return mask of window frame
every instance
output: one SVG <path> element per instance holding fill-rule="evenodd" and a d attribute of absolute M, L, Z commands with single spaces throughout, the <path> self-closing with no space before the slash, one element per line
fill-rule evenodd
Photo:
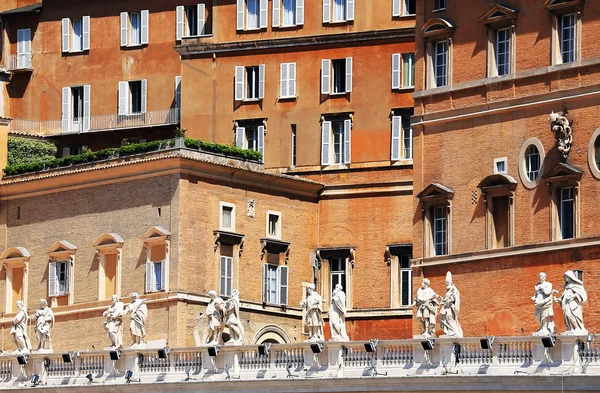
<path fill-rule="evenodd" d="M 285 24 L 284 22 L 286 9 L 285 6 L 285 0 L 272 0 L 272 28 L 282 29 L 295 28 L 293 27 L 303 26 L 304 22 L 304 0 L 293 0 L 293 17 L 294 23 L 290 24 Z"/>
<path fill-rule="evenodd" d="M 328 259 L 329 265 L 330 266 L 329 273 L 329 291 L 328 295 L 330 299 L 335 288 L 334 283 L 333 285 L 334 276 L 338 276 L 338 283 L 343 281 L 343 285 L 342 283 L 344 293 L 348 292 L 347 271 L 348 270 L 347 263 L 347 258 L 341 257 L 333 257 Z M 341 270 L 333 270 L 333 264 L 335 260 L 339 265 L 344 268 Z"/>
<path fill-rule="evenodd" d="M 145 9 L 134 13 L 124 12 L 120 12 L 120 48 L 139 48 L 149 44 L 149 22 L 150 18 L 149 14 L 149 10 Z M 133 19 L 139 19 L 139 24 L 137 37 L 138 41 L 134 43 L 132 39 L 133 35 Z"/>
<path fill-rule="evenodd" d="M 8 314 L 13 313 L 16 301 L 22 300 L 26 306 L 28 303 L 28 275 L 29 277 L 28 270 L 29 261 L 31 256 L 27 249 L 20 247 L 12 247 L 3 251 L 0 257 L 0 266 L 5 269 L 5 313 Z M 21 286 L 21 299 L 13 299 L 13 289 L 15 284 L 13 275 L 14 269 L 22 269 L 23 271 Z"/>
<path fill-rule="evenodd" d="M 580 62 L 581 58 L 581 35 L 582 31 L 581 20 L 581 5 L 571 6 L 572 7 L 558 8 L 546 8 L 550 10 L 552 17 L 552 28 L 551 51 L 551 65 L 571 64 Z M 573 17 L 572 34 L 573 32 L 572 42 L 573 46 L 572 51 L 572 60 L 565 62 L 564 53 L 564 22 L 566 17 Z"/>
<path fill-rule="evenodd" d="M 262 299 L 264 304 L 267 304 L 279 306 L 287 306 L 289 302 L 289 267 L 284 265 L 278 265 L 270 263 L 263 263 L 263 276 L 262 280 L 263 294 Z M 275 272 L 275 287 L 273 292 L 271 287 L 272 281 L 269 277 L 269 272 L 273 271 Z M 269 293 L 275 292 L 275 302 L 269 297 Z M 282 284 L 284 273 L 285 271 L 286 284 Z M 285 293 L 285 299 L 283 299 L 282 293 Z"/>
<path fill-rule="evenodd" d="M 560 235 L 560 240 L 572 239 L 576 237 L 575 225 L 576 227 L 575 218 L 575 201 L 576 203 L 575 194 L 575 186 L 566 186 L 557 188 L 557 197 L 558 219 L 558 225 L 559 229 L 558 232 Z M 565 205 L 569 206 L 569 215 L 567 218 L 565 211 Z M 565 191 L 568 191 L 568 195 L 565 196 Z M 565 225 L 569 222 L 569 226 Z M 566 232 L 570 229 L 569 233 Z"/>
<path fill-rule="evenodd" d="M 91 85 L 78 85 L 76 86 L 70 86 L 62 88 L 61 131 L 64 133 L 89 131 L 91 126 Z M 81 117 L 77 122 L 73 116 L 74 104 L 74 89 L 81 90 L 82 94 L 81 109 Z"/>
<path fill-rule="evenodd" d="M 156 226 L 149 229 L 141 238 L 144 244 L 145 258 L 146 262 L 145 289 L 145 293 L 165 292 L 169 292 L 170 288 L 170 248 L 171 233 L 162 227 Z M 163 262 L 161 273 L 162 277 L 161 291 L 157 291 L 152 284 L 155 278 L 154 273 L 154 263 L 158 262 Z M 152 247 L 165 247 L 164 259 L 160 261 L 156 261 L 152 260 Z M 153 281 L 148 281 L 150 276 Z"/>
<path fill-rule="evenodd" d="M 351 23 L 354 21 L 355 13 L 355 0 L 339 0 L 344 4 L 342 5 L 343 9 L 344 17 L 341 19 L 335 19 L 335 5 L 337 0 L 323 0 L 322 9 L 322 24 L 340 24 Z"/>
<path fill-rule="evenodd" d="M 47 294 L 49 299 L 48 303 L 50 307 L 54 307 L 58 306 L 58 298 L 66 298 L 66 304 L 60 305 L 70 305 L 74 304 L 74 288 L 75 284 L 74 277 L 75 255 L 78 248 L 67 241 L 63 240 L 54 243 L 52 247 L 47 251 L 48 257 L 48 290 Z M 66 279 L 64 292 L 60 290 L 57 267 L 58 263 L 64 264 L 65 268 Z"/>
<path fill-rule="evenodd" d="M 282 236 L 282 213 L 278 211 L 271 210 L 267 210 L 266 215 L 266 238 L 272 239 L 281 240 Z M 275 231 L 276 232 L 272 234 L 270 231 L 270 220 L 271 216 L 277 217 L 277 221 Z"/>
<path fill-rule="evenodd" d="M 449 49 L 448 40 L 439 40 L 434 43 L 434 75 L 433 73 L 434 83 L 436 88 L 440 87 L 444 87 L 448 85 L 448 67 Z M 439 46 L 443 44 L 446 49 L 442 52 L 438 52 Z M 440 67 L 442 67 L 443 73 L 438 73 Z M 439 63 L 442 58 L 443 62 Z"/>
<path fill-rule="evenodd" d="M 75 19 L 67 18 L 62 18 L 61 25 L 61 29 L 62 41 L 61 45 L 63 54 L 77 54 L 91 50 L 90 49 L 90 23 L 91 21 L 90 16 L 83 16 L 80 18 Z M 80 21 L 81 27 L 80 49 L 74 49 L 75 36 L 74 31 L 74 21 Z"/>
<path fill-rule="evenodd" d="M 329 96 L 342 96 L 352 92 L 353 84 L 353 57 L 345 57 L 347 58 L 329 59 L 322 59 L 321 64 L 321 94 Z M 335 79 L 333 63 L 335 61 L 340 62 L 345 60 L 345 72 L 344 87 L 344 91 L 334 92 L 334 81 Z"/>
<path fill-rule="evenodd" d="M 257 102 L 264 99 L 265 89 L 265 75 L 266 69 L 265 64 L 258 64 L 260 65 L 242 66 L 235 66 L 234 91 L 234 100 L 246 103 L 250 103 Z M 248 72 L 250 69 L 258 71 L 255 72 L 257 79 L 255 83 L 253 80 L 253 84 L 256 84 L 256 89 L 257 97 L 248 98 Z"/>
<path fill-rule="evenodd" d="M 507 157 L 502 157 L 500 158 L 495 158 L 493 164 L 493 173 L 496 174 L 507 174 L 508 172 L 508 166 Z M 505 170 L 501 171 L 498 169 L 498 164 L 500 164 L 501 163 L 505 164 L 504 165 L 504 169 Z"/>
<path fill-rule="evenodd" d="M 431 183 L 416 195 L 420 201 L 422 214 L 421 219 L 422 224 L 424 257 L 438 257 L 452 254 L 452 200 L 455 192 L 450 188 L 439 183 Z M 434 214 L 436 208 L 443 208 L 445 212 L 445 254 L 439 254 L 435 248 L 436 243 L 435 238 L 436 224 Z"/>
<path fill-rule="evenodd" d="M 519 156 L 519 176 L 522 184 L 528 189 L 532 189 L 538 186 L 542 179 L 542 175 L 545 171 L 545 151 L 543 146 L 539 139 L 532 137 L 526 140 L 523 144 Z M 533 144 L 538 151 L 540 164 L 538 175 L 535 180 L 531 180 L 528 175 L 528 160 L 527 151 Z"/>
<path fill-rule="evenodd" d="M 220 210 L 219 219 L 219 224 L 220 230 L 225 231 L 235 232 L 236 228 L 236 204 L 227 202 L 219 201 L 219 212 Z M 223 215 L 225 208 L 231 208 L 231 227 L 225 227 L 224 224 Z"/>
<path fill-rule="evenodd" d="M 265 154 L 264 155 L 265 147 L 265 133 L 266 129 L 264 119 L 249 119 L 241 121 L 243 120 L 235 122 L 235 126 L 234 130 L 235 134 L 235 141 L 236 147 L 247 150 L 253 150 L 249 149 L 248 140 L 246 134 L 246 128 L 256 128 L 257 136 L 257 151 L 262 154 L 262 161 L 264 164 Z"/>
<path fill-rule="evenodd" d="M 140 79 L 136 80 L 119 81 L 118 102 L 118 116 L 139 116 L 144 115 L 148 112 L 147 107 L 148 86 L 147 79 Z M 140 112 L 133 112 L 133 106 L 132 91 L 131 89 L 132 83 L 140 83 Z"/>
<path fill-rule="evenodd" d="M 447 6 L 447 0 L 434 0 L 433 11 L 434 12 L 446 10 Z"/>
<path fill-rule="evenodd" d="M 391 115 L 391 154 L 390 158 L 392 162 L 403 161 L 411 161 L 413 158 L 414 150 L 413 142 L 414 144 L 414 136 L 411 121 L 412 111 L 403 109 L 396 110 L 392 110 Z M 407 129 L 408 131 L 408 139 L 410 142 L 409 146 L 407 143 Z M 410 150 L 410 154 L 407 154 L 407 145 Z M 408 128 L 406 123 L 408 118 Z"/>
<path fill-rule="evenodd" d="M 228 256 L 220 255 L 219 262 L 219 296 L 224 297 L 230 297 L 234 288 L 234 260 L 232 256 Z M 223 271 L 223 266 L 225 266 L 225 274 Z M 225 265 L 222 263 L 225 262 Z M 222 286 L 225 285 L 225 288 Z"/>
<path fill-rule="evenodd" d="M 416 0 L 392 0 L 392 17 L 394 18 L 412 16 L 416 16 Z M 410 14 L 410 4 L 412 1 L 414 4 L 415 12 Z"/>
<path fill-rule="evenodd" d="M 279 100 L 292 99 L 297 98 L 297 81 L 296 79 L 297 75 L 296 62 L 291 62 L 289 63 L 280 63 L 280 81 L 279 96 Z"/>
<path fill-rule="evenodd" d="M 245 31 L 249 32 L 262 30 L 268 27 L 268 0 L 236 0 L 236 31 Z M 249 27 L 249 12 L 248 1 L 256 1 L 256 27 Z"/>
<path fill-rule="evenodd" d="M 109 300 L 105 295 L 106 291 L 105 283 L 106 279 L 106 256 L 111 255 L 116 255 L 115 289 L 114 294 L 121 296 L 122 247 L 124 243 L 123 239 L 119 236 L 113 233 L 107 233 L 102 235 L 101 235 L 94 241 L 93 246 L 95 249 L 99 259 L 98 280 L 98 301 Z"/>
<path fill-rule="evenodd" d="M 321 134 L 321 166 L 343 166 L 351 164 L 351 138 L 353 123 L 353 119 L 352 115 L 348 115 L 347 119 L 345 116 L 322 117 Z M 343 135 L 342 138 L 340 160 L 339 164 L 335 162 L 335 145 L 334 141 L 335 135 L 333 124 L 342 124 Z"/>

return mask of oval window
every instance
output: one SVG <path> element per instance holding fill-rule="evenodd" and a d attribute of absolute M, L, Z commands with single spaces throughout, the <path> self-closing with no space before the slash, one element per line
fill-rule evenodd
<path fill-rule="evenodd" d="M 529 181 L 534 182 L 537 178 L 539 174 L 541 161 L 540 158 L 540 154 L 538 148 L 534 145 L 530 145 L 527 149 L 525 155 L 525 161 L 526 171 L 527 177 Z"/>

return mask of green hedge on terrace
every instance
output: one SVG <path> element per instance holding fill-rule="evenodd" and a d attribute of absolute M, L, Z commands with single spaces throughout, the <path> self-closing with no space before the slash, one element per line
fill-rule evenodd
<path fill-rule="evenodd" d="M 175 143 L 174 139 L 169 140 L 165 140 L 141 143 L 131 144 L 117 148 L 110 148 L 91 152 L 85 152 L 78 155 L 70 156 L 59 158 L 54 157 L 26 163 L 12 165 L 8 165 L 4 170 L 4 176 L 10 176 L 69 166 L 84 163 L 88 163 L 112 158 L 121 157 L 142 153 L 155 151 L 166 148 L 168 146 L 173 147 Z M 225 145 L 210 143 L 195 139 L 185 138 L 185 146 L 189 148 L 221 154 L 229 156 L 258 161 L 262 160 L 262 154 L 258 152 L 242 149 Z"/>
<path fill-rule="evenodd" d="M 27 164 L 54 158 L 56 156 L 57 148 L 55 145 L 49 142 L 16 137 L 8 137 L 8 150 L 7 165 L 12 166 L 22 164 Z"/>

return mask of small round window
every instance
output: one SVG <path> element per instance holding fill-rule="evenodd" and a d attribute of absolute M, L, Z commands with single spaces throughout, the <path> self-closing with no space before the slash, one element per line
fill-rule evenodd
<path fill-rule="evenodd" d="M 600 170 L 600 136 L 597 136 L 594 142 L 594 162 L 596 166 L 597 169 Z"/>
<path fill-rule="evenodd" d="M 540 157 L 540 153 L 538 149 L 535 145 L 530 145 L 527 149 L 525 155 L 525 161 L 526 173 L 528 180 L 532 182 L 536 181 L 539 174 L 541 161 Z"/>

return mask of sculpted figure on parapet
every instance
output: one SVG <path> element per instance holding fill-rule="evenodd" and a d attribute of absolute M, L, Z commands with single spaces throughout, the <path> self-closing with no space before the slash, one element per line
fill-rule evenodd
<path fill-rule="evenodd" d="M 306 308 L 305 318 L 309 333 L 309 341 L 319 341 L 324 340 L 324 331 L 323 333 L 324 320 L 322 314 L 322 310 L 323 298 L 311 287 L 307 287 L 307 296 L 300 304 L 301 307 Z"/>
<path fill-rule="evenodd" d="M 112 303 L 106 311 L 104 311 L 103 315 L 106 319 L 104 326 L 107 332 L 108 337 L 111 342 L 111 348 L 122 348 L 122 326 L 124 310 L 124 304 L 120 300 L 119 296 L 115 294 L 111 296 Z"/>
<path fill-rule="evenodd" d="M 216 291 L 210 290 L 208 293 L 210 300 L 207 306 L 206 313 L 208 320 L 208 334 L 206 343 L 213 345 L 222 345 L 223 343 L 222 335 L 225 325 L 225 303 L 222 298 L 218 296 Z"/>
<path fill-rule="evenodd" d="M 347 310 L 346 303 L 346 297 L 342 285 L 338 283 L 333 290 L 331 302 L 328 314 L 329 318 L 331 333 L 331 341 L 350 341 L 346 331 L 345 318 Z"/>
<path fill-rule="evenodd" d="M 459 338 L 463 338 L 463 331 L 459 322 L 458 317 L 460 309 L 460 292 L 453 284 L 451 272 L 447 272 L 446 279 L 446 294 L 441 300 L 441 309 L 440 313 L 441 317 L 440 324 L 444 332 L 444 337 Z"/>
<path fill-rule="evenodd" d="M 36 335 L 38 342 L 37 352 L 52 352 L 51 331 L 53 329 L 55 320 L 53 312 L 44 298 L 39 301 L 40 307 L 32 317 L 35 322 Z"/>
<path fill-rule="evenodd" d="M 28 316 L 27 311 L 25 305 L 23 301 L 19 300 L 16 304 L 18 310 L 12 322 L 12 326 L 10 332 L 14 340 L 18 351 L 25 354 L 30 353 L 31 349 L 31 343 L 29 338 L 27 334 L 27 326 Z"/>
<path fill-rule="evenodd" d="M 423 278 L 421 288 L 419 288 L 413 306 L 417 307 L 417 311 L 416 318 L 422 323 L 422 330 L 421 337 L 426 338 L 435 337 L 435 330 L 437 315 L 439 304 L 438 299 L 439 297 L 430 286 L 430 280 L 426 278 Z"/>
<path fill-rule="evenodd" d="M 225 322 L 229 329 L 231 339 L 227 342 L 235 345 L 244 345 L 245 330 L 241 321 L 240 314 L 240 305 L 239 292 L 237 289 L 233 289 L 231 297 L 225 302 L 224 311 L 225 309 Z"/>
<path fill-rule="evenodd" d="M 144 339 L 146 335 L 145 325 L 148 313 L 148 310 L 145 299 L 141 299 L 137 293 L 135 292 L 130 294 L 131 302 L 124 310 L 123 315 L 131 314 L 130 321 L 130 330 L 133 342 L 131 347 L 139 347 L 144 345 Z"/>
<path fill-rule="evenodd" d="M 552 284 L 546 280 L 546 273 L 542 272 L 538 275 L 540 281 L 535 287 L 535 292 L 531 299 L 534 301 L 535 309 L 535 316 L 536 320 L 539 325 L 539 330 L 533 333 L 534 336 L 546 336 L 555 334 L 556 330 L 554 321 L 553 302 L 553 293 L 558 293 L 558 291 L 553 289 Z"/>
<path fill-rule="evenodd" d="M 585 328 L 583 320 L 583 308 L 582 303 L 587 302 L 587 293 L 583 286 L 583 282 L 575 276 L 574 272 L 570 270 L 564 273 L 565 284 L 563 294 L 558 298 L 554 298 L 555 301 L 561 303 L 565 324 L 568 330 L 562 335 L 586 335 L 588 332 Z"/>

